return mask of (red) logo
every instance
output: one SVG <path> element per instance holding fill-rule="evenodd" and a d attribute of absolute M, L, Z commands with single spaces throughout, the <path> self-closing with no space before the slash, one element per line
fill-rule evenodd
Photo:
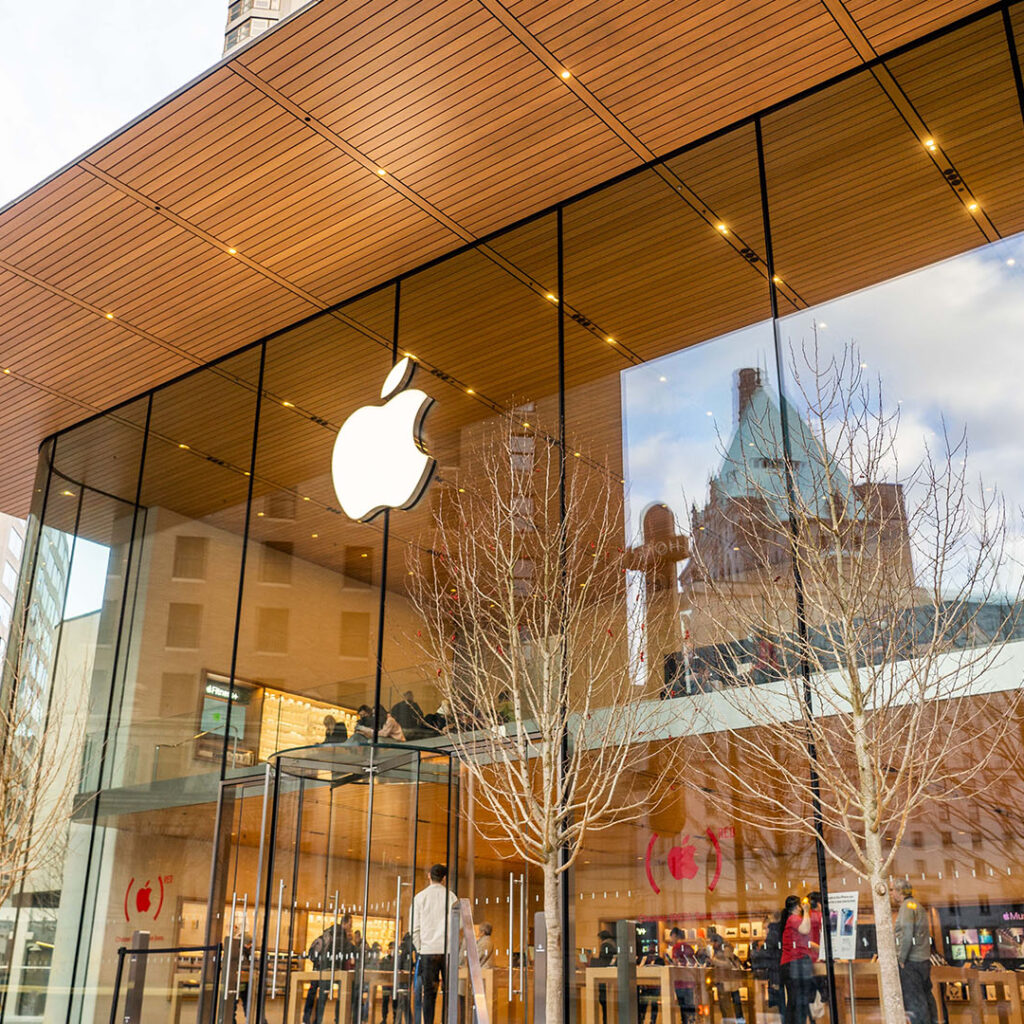
<path fill-rule="evenodd" d="M 157 881 L 159 885 L 159 895 L 155 909 L 153 909 L 153 890 L 150 879 L 146 879 L 144 883 L 136 889 L 134 897 L 134 916 L 144 915 L 149 916 L 152 910 L 152 920 L 156 920 L 159 916 L 163 906 L 165 893 L 164 884 L 172 880 L 172 876 L 158 876 Z M 133 915 L 130 911 L 132 891 L 135 886 L 136 878 L 132 877 L 125 891 L 124 902 L 124 910 L 125 920 L 130 923 Z"/>
<path fill-rule="evenodd" d="M 690 841 L 690 835 L 685 835 L 681 845 L 673 845 L 667 856 L 667 866 L 672 877 L 677 880 L 696 878 L 699 870 L 695 860 L 696 849 Z M 711 844 L 715 855 L 715 869 L 713 877 L 707 886 L 708 891 L 714 891 L 720 878 L 722 869 L 722 854 L 717 835 L 713 829 L 709 827 L 705 829 L 705 835 Z M 652 856 L 654 847 L 659 837 L 657 833 L 652 833 L 646 850 L 645 865 L 648 882 L 654 893 L 659 896 L 661 890 L 654 878 L 652 867 Z"/>
<path fill-rule="evenodd" d="M 698 872 L 698 868 L 695 859 L 696 848 L 689 842 L 688 834 L 683 840 L 683 846 L 673 846 L 668 855 L 667 862 L 670 873 L 675 880 L 695 878 Z"/>

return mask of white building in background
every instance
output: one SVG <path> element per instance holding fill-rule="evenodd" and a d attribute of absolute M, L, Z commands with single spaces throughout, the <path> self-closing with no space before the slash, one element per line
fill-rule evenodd
<path fill-rule="evenodd" d="M 274 26 L 278 21 L 304 6 L 310 0 L 230 0 L 225 35 L 224 54 L 228 53 Z"/>
<path fill-rule="evenodd" d="M 6 652 L 10 636 L 11 624 L 24 545 L 26 525 L 24 520 L 4 514 L 0 514 L 0 662 Z"/>

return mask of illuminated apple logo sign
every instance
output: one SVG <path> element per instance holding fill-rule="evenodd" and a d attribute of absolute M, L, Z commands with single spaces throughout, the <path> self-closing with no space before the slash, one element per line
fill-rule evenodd
<path fill-rule="evenodd" d="M 349 416 L 340 429 L 333 448 L 332 475 L 335 491 L 343 510 L 351 519 L 366 522 L 387 508 L 411 508 L 421 498 L 436 463 L 424 449 L 421 432 L 424 419 L 434 400 L 424 392 L 417 389 L 406 390 L 416 366 L 406 356 L 390 370 L 381 389 L 382 406 L 363 406 Z"/>

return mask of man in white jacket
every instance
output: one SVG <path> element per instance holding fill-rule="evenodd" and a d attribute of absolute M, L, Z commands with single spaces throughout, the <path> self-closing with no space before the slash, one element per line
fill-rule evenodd
<path fill-rule="evenodd" d="M 446 943 L 449 913 L 457 898 L 446 886 L 447 868 L 440 864 L 435 864 L 428 871 L 429 884 L 413 898 L 413 940 L 419 959 L 419 970 L 423 996 L 423 1024 L 433 1024 L 438 982 L 442 981 L 447 991 L 447 984 L 444 980 Z"/>

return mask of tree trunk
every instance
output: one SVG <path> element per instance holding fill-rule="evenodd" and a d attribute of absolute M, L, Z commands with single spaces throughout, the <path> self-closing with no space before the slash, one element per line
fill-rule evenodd
<path fill-rule="evenodd" d="M 887 882 L 881 871 L 882 858 L 880 842 L 877 834 L 868 833 L 865 847 L 871 867 L 870 881 L 875 924 L 878 961 L 880 1007 L 884 1024 L 905 1024 L 906 1020 L 895 940 L 895 932 Z"/>
<path fill-rule="evenodd" d="M 563 1024 L 563 945 L 560 910 L 558 864 L 558 850 L 548 853 L 543 870 L 544 906 L 547 948 L 546 959 L 546 987 L 545 991 L 547 1024 Z"/>

